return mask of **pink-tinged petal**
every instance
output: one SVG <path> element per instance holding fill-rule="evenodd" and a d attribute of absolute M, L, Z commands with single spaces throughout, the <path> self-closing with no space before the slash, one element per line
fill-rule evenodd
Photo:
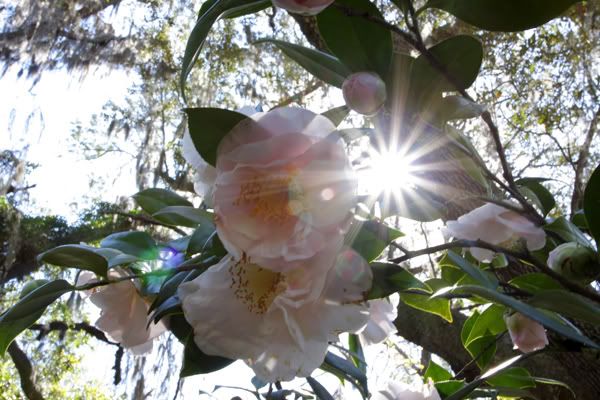
<path fill-rule="evenodd" d="M 510 336 L 515 348 L 523 352 L 527 353 L 544 348 L 548 343 L 547 335 L 543 326 L 537 322 L 519 313 L 515 313 L 510 316 L 504 318 L 509 331 Z"/>
<path fill-rule="evenodd" d="M 372 300 L 368 301 L 370 317 L 366 327 L 360 334 L 363 343 L 369 345 L 379 343 L 383 341 L 391 335 L 398 331 L 394 323 L 397 317 L 397 309 L 399 302 L 399 295 L 396 293 L 389 298 Z"/>
<path fill-rule="evenodd" d="M 207 354 L 242 359 L 257 357 L 266 344 L 262 325 L 263 319 L 263 313 L 253 312 L 251 307 L 243 301 L 243 295 L 244 288 L 239 279 L 239 274 L 243 274 L 238 263 L 227 257 L 219 263 L 209 269 L 193 281 L 182 284 L 178 290 L 178 295 L 182 302 L 182 308 L 186 319 L 194 329 L 194 339 L 199 348 Z"/>
<path fill-rule="evenodd" d="M 442 400 L 432 381 L 430 381 L 426 384 L 422 383 L 409 386 L 407 384 L 395 382 L 390 382 L 385 390 L 380 391 L 371 398 L 374 400 Z"/>
<path fill-rule="evenodd" d="M 329 273 L 324 294 L 329 301 L 333 303 L 346 303 L 365 300 L 365 293 L 369 291 L 372 285 L 372 270 L 366 260 L 353 250 L 349 248 L 345 248 L 337 257 L 334 267 Z"/>

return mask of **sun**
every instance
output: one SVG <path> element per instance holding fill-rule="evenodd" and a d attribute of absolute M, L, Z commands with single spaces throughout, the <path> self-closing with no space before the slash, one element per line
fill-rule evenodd
<path fill-rule="evenodd" d="M 368 162 L 359 172 L 359 190 L 365 194 L 376 197 L 383 193 L 399 195 L 402 191 L 413 187 L 416 182 L 416 178 L 413 174 L 415 168 L 411 163 L 410 158 L 405 154 L 390 151 L 378 152 L 371 149 Z"/>

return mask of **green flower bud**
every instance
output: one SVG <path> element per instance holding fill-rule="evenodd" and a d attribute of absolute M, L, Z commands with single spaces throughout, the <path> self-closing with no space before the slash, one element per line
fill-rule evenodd
<path fill-rule="evenodd" d="M 600 274 L 600 264 L 598 254 L 591 249 L 587 247 L 574 242 L 569 242 L 560 245 L 550 252 L 547 262 L 548 266 L 556 272 L 571 280 L 579 281 L 583 283 L 588 283 L 597 278 Z"/>

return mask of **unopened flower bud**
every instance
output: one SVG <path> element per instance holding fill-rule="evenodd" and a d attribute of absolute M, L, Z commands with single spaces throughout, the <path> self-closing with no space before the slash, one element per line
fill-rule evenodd
<path fill-rule="evenodd" d="M 358 72 L 347 77 L 342 86 L 343 95 L 346 102 L 347 106 L 358 113 L 370 116 L 376 114 L 386 100 L 386 87 L 385 83 L 377 74 L 370 72 Z"/>
<path fill-rule="evenodd" d="M 522 352 L 527 353 L 544 348 L 548 343 L 547 335 L 543 326 L 537 322 L 519 313 L 515 313 L 504 317 L 509 333 L 515 349 L 517 348 Z"/>
<path fill-rule="evenodd" d="M 550 252 L 547 263 L 551 269 L 569 279 L 587 283 L 597 278 L 600 272 L 600 265 L 597 254 L 591 249 L 574 242 L 568 242 L 560 245 Z"/>
<path fill-rule="evenodd" d="M 335 0 L 273 0 L 273 4 L 277 7 L 281 8 L 293 13 L 304 15 L 316 15 L 330 5 Z"/>

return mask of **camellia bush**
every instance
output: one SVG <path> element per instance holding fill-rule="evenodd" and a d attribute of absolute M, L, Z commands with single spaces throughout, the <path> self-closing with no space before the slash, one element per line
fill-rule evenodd
<path fill-rule="evenodd" d="M 180 90 L 184 100 L 193 98 L 185 84 L 195 64 L 203 60 L 202 45 L 218 19 L 242 17 L 275 6 L 315 22 L 324 45 L 318 49 L 266 38 L 255 45 L 274 46 L 322 82 L 341 89 L 345 103 L 324 113 L 288 106 L 265 110 L 248 106 L 236 111 L 217 107 L 185 109 L 188 125 L 182 142 L 184 156 L 195 171 L 195 190 L 202 201 L 199 207 L 177 193 L 157 188 L 140 191 L 133 197 L 143 214 L 182 233 L 171 241 L 157 240 L 145 231 L 116 232 L 104 238 L 98 247 L 81 244 L 62 245 L 38 255 L 41 263 L 79 270 L 75 282 L 36 280 L 26 284 L 17 303 L 0 314 L 0 354 L 4 354 L 12 341 L 41 317 L 48 306 L 66 293 L 80 291 L 102 311 L 95 326 L 135 355 L 150 351 L 153 339 L 168 331 L 184 345 L 181 378 L 216 371 L 242 359 L 269 390 L 257 398 L 334 398 L 312 374 L 319 368 L 353 385 L 364 399 L 440 399 L 528 397 L 537 385 L 558 385 L 569 395 L 570 388 L 559 380 L 533 375 L 521 363 L 550 351 L 586 354 L 599 358 L 600 298 L 597 280 L 600 275 L 600 167 L 591 174 L 583 196 L 583 208 L 570 217 L 562 214 L 546 183 L 552 176 L 515 179 L 492 114 L 485 104 L 478 104 L 466 91 L 477 79 L 485 52 L 479 39 L 468 35 L 454 35 L 432 45 L 422 40 L 421 18 L 448 14 L 483 31 L 517 32 L 540 26 L 566 12 L 577 0 L 430 0 L 417 10 L 411 0 L 374 1 L 364 0 L 207 0 L 201 5 L 195 26 L 188 39 L 181 69 Z M 402 324 L 396 292 L 405 305 L 446 320 L 448 329 L 457 324 L 449 307 L 461 304 L 460 338 L 478 372 L 470 377 L 432 362 L 424 370 L 422 385 L 407 387 L 394 381 L 382 392 L 369 388 L 363 346 L 386 339 L 393 323 Z M 364 194 L 358 188 L 356 148 L 374 163 L 381 157 L 405 159 L 411 178 L 393 190 Z M 408 250 L 394 242 L 403 234 L 385 220 L 393 215 L 421 222 L 443 221 L 446 243 Z M 455 121 L 482 119 L 502 172 L 495 175 Z M 409 260 L 430 254 L 442 275 L 425 281 L 404 267 Z M 495 346 L 502 337 L 510 337 L 516 352 L 498 363 Z M 287 380 L 306 378 L 312 393 L 285 388 Z M 364 125 L 337 128 L 348 114 L 364 115 Z M 386 21 L 382 7 L 394 7 L 403 25 Z M 390 181 L 406 171 L 388 171 Z"/>

